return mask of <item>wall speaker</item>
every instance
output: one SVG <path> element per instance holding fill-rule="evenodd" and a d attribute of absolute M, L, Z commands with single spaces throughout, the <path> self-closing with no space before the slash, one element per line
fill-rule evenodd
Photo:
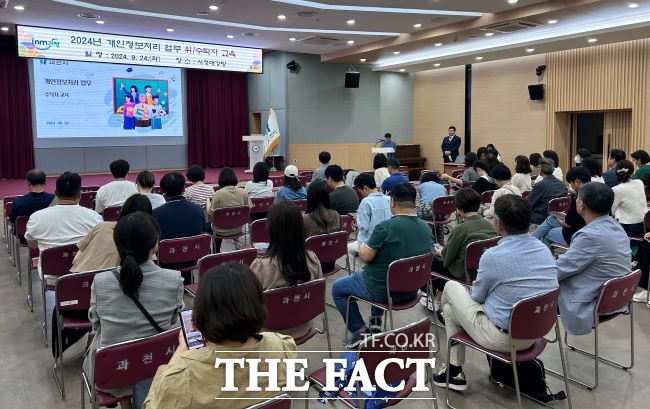
<path fill-rule="evenodd" d="M 291 73 L 299 71 L 301 66 L 295 60 L 294 59 L 286 64 L 286 67 Z"/>
<path fill-rule="evenodd" d="M 352 72 L 346 72 L 345 77 L 345 88 L 359 88 L 360 74 L 359 72 L 354 72 L 350 71 Z"/>
<path fill-rule="evenodd" d="M 542 84 L 532 84 L 534 85 L 529 85 L 528 88 L 530 100 L 543 100 L 544 98 L 544 85 Z"/>

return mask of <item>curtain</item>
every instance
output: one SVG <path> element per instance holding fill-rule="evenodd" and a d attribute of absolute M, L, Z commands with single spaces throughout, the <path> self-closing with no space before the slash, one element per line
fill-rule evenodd
<path fill-rule="evenodd" d="M 32 123 L 28 63 L 26 59 L 18 58 L 15 46 L 5 46 L 0 43 L 0 105 L 2 112 L 0 119 L 0 178 L 24 178 L 27 171 L 34 168 L 34 150 L 32 132 Z"/>
<path fill-rule="evenodd" d="M 186 72 L 186 98 L 188 142 L 188 166 L 197 165 L 204 167 L 243 166 L 247 164 L 248 160 L 246 143 L 242 141 L 242 136 L 248 134 L 248 111 L 246 74 L 221 71 L 201 70 L 190 70 Z"/>

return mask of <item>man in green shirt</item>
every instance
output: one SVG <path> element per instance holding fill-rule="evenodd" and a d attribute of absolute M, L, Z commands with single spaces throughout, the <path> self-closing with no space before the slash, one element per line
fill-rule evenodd
<path fill-rule="evenodd" d="M 390 219 L 382 222 L 376 226 L 368 242 L 359 246 L 359 256 L 366 264 L 363 270 L 356 272 L 350 276 L 341 278 L 335 281 L 332 288 L 332 295 L 337 308 L 345 320 L 346 314 L 347 300 L 350 295 L 381 302 L 387 302 L 387 272 L 389 264 L 396 260 L 424 254 L 432 251 L 433 236 L 430 228 L 415 214 L 416 189 L 408 183 L 395 185 L 391 192 L 391 211 L 393 215 Z M 353 335 L 347 342 L 347 347 L 353 347 L 359 344 L 370 332 L 381 331 L 382 310 L 373 306 L 371 312 L 370 327 L 366 326 L 357 305 L 354 301 L 349 307 L 347 327 Z M 395 304 L 415 297 L 414 293 L 390 293 Z"/>

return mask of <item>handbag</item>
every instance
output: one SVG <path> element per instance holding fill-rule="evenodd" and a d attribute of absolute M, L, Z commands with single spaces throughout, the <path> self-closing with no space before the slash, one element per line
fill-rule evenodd
<path fill-rule="evenodd" d="M 158 333 L 162 333 L 163 330 L 157 323 L 142 304 L 141 304 L 139 300 L 131 295 L 127 295 L 135 304 L 136 306 L 142 313 Z M 117 270 L 112 270 L 113 274 L 119 283 L 119 274 Z"/>

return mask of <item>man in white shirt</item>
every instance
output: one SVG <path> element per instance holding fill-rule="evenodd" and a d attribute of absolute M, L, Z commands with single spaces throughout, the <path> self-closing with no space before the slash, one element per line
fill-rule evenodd
<path fill-rule="evenodd" d="M 101 214 L 105 208 L 110 207 L 123 205 L 126 200 L 132 195 L 138 193 L 136 185 L 126 179 L 130 166 L 127 160 L 119 159 L 111 162 L 110 167 L 111 172 L 115 180 L 101 187 L 97 192 L 95 200 L 95 211 Z"/>
<path fill-rule="evenodd" d="M 38 248 L 41 253 L 44 249 L 72 244 L 75 244 L 99 223 L 103 221 L 102 217 L 95 212 L 79 205 L 81 182 L 81 177 L 75 173 L 66 172 L 57 178 L 56 185 L 56 191 L 57 205 L 33 213 L 30 217 L 26 227 L 25 239 L 30 248 Z M 39 272 L 41 271 L 40 260 L 39 261 Z"/>

